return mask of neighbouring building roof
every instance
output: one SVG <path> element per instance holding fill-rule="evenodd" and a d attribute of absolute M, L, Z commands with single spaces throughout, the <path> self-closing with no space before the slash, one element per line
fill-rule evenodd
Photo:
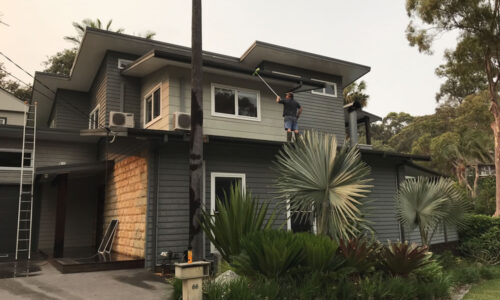
<path fill-rule="evenodd" d="M 0 87 L 0 110 L 16 112 L 23 113 L 26 107 L 25 103 L 10 92 Z"/>

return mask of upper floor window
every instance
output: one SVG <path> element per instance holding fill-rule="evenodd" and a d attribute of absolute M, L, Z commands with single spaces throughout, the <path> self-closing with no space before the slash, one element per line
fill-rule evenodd
<path fill-rule="evenodd" d="M 95 129 L 99 127 L 99 113 L 100 107 L 99 105 L 95 107 L 89 115 L 89 129 Z"/>
<path fill-rule="evenodd" d="M 160 86 L 156 86 L 151 92 L 147 94 L 144 100 L 144 106 L 145 104 L 144 110 L 145 114 L 144 121 L 144 126 L 146 126 L 155 121 L 160 117 L 161 111 L 161 91 L 160 93 L 161 88 Z"/>
<path fill-rule="evenodd" d="M 333 97 L 337 97 L 337 87 L 336 83 L 330 82 L 325 81 L 316 79 L 311 79 L 314 81 L 316 81 L 321 82 L 325 84 L 324 88 L 323 88 L 312 90 L 312 93 L 315 94 Z"/>
<path fill-rule="evenodd" d="M 260 94 L 258 91 L 213 84 L 212 87 L 212 115 L 215 116 L 227 117 L 250 120 L 260 121 Z"/>
<path fill-rule="evenodd" d="M 0 117 L 0 125 L 6 125 L 7 123 L 7 118 L 5 117 Z"/>

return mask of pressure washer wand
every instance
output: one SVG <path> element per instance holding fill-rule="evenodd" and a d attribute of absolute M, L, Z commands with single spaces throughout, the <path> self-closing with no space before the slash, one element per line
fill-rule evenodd
<path fill-rule="evenodd" d="M 259 73 L 260 69 L 261 68 L 256 68 L 253 74 L 251 75 L 254 75 L 255 77 L 255 75 L 259 77 L 264 84 L 268 87 L 270 91 L 274 93 L 277 96 L 275 97 L 279 97 L 279 96 L 265 80 L 261 77 Z"/>

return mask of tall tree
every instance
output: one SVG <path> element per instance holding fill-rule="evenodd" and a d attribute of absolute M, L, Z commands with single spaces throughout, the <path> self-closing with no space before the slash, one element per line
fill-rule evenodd
<path fill-rule="evenodd" d="M 457 47 L 454 51 L 455 55 L 460 51 L 467 53 L 471 60 L 458 59 L 451 62 L 454 67 L 462 67 L 467 70 L 466 66 L 470 67 L 470 61 L 475 65 L 479 65 L 486 81 L 490 99 L 490 110 L 494 117 L 491 128 L 494 132 L 496 177 L 500 179 L 500 114 L 499 91 L 500 69 L 500 0 L 407 0 L 406 5 L 407 12 L 411 20 L 407 30 L 407 37 L 411 46 L 417 46 L 420 52 L 431 53 L 431 46 L 434 38 L 440 34 L 453 31 L 459 34 Z M 496 180 L 496 207 L 495 216 L 500 216 L 500 180 Z M 465 72 L 458 72 L 453 78 L 458 84 L 471 81 L 463 79 L 470 75 Z M 417 26 L 415 21 L 421 21 Z"/>
<path fill-rule="evenodd" d="M 191 124 L 190 147 L 190 154 L 189 158 L 190 166 L 189 209 L 189 245 L 193 251 L 193 259 L 200 260 L 203 258 L 203 242 L 201 228 L 199 222 L 201 215 L 201 206 L 203 179 L 203 169 L 202 165 L 203 159 L 203 105 L 202 82 L 202 13 L 201 0 L 192 0 L 192 37 L 191 80 Z"/>
<path fill-rule="evenodd" d="M 102 29 L 119 33 L 123 33 L 125 29 L 121 28 L 114 30 L 111 29 L 112 20 L 109 20 L 104 27 L 100 19 L 93 20 L 88 18 L 79 22 L 73 22 L 72 24 L 77 33 L 76 36 L 65 36 L 64 39 L 77 45 L 73 48 L 69 49 L 65 49 L 48 58 L 43 64 L 45 67 L 44 71 L 61 75 L 69 75 L 74 61 L 76 57 L 77 48 L 80 44 L 87 27 Z M 143 33 L 138 34 L 136 35 L 147 39 L 151 39 L 157 34 L 154 32 L 149 30 Z"/>
<path fill-rule="evenodd" d="M 77 33 L 77 36 L 65 36 L 64 39 L 74 43 L 78 46 L 81 42 L 85 32 L 85 29 L 88 27 L 107 30 L 108 31 L 113 31 L 119 33 L 123 33 L 125 29 L 121 28 L 114 30 L 111 29 L 112 19 L 107 22 L 105 27 L 103 27 L 103 24 L 100 19 L 96 18 L 95 20 L 89 19 L 91 18 L 87 18 L 79 22 L 73 22 L 72 24 Z"/>
<path fill-rule="evenodd" d="M 362 107 L 366 107 L 369 97 L 369 95 L 365 93 L 366 89 L 366 83 L 365 81 L 361 81 L 358 83 L 354 82 L 348 86 L 344 88 L 343 93 L 344 100 L 344 104 L 346 104 L 351 103 L 356 101 L 360 103 Z"/>
<path fill-rule="evenodd" d="M 7 73 L 4 69 L 3 63 L 0 63 L 0 88 L 1 88 L 11 93 L 18 98 L 22 100 L 26 100 L 30 99 L 32 90 L 32 86 L 23 84 L 16 80 L 7 79 L 9 75 Z"/>

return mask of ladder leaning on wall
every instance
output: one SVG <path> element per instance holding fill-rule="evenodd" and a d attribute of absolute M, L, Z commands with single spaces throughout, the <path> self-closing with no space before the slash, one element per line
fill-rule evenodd
<path fill-rule="evenodd" d="M 22 146 L 20 175 L 19 192 L 18 216 L 15 259 L 17 260 L 21 257 L 29 259 L 31 258 L 32 223 L 33 219 L 32 213 L 33 209 L 33 197 L 35 173 L 36 127 L 37 103 L 32 104 L 25 102 L 26 106 L 24 114 L 24 120 Z"/>

